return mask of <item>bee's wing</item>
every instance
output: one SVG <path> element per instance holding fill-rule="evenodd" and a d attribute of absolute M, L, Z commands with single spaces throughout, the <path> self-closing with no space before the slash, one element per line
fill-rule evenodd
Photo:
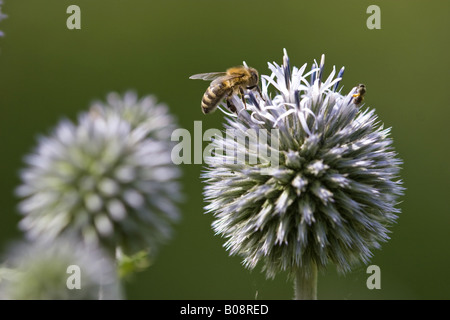
<path fill-rule="evenodd" d="M 215 79 L 215 80 L 211 82 L 211 85 L 213 85 L 226 81 L 241 77 L 242 77 L 242 74 L 239 74 L 235 73 L 237 74 L 225 75 L 223 76 Z"/>
<path fill-rule="evenodd" d="M 189 79 L 199 79 L 207 81 L 211 81 L 224 76 L 226 75 L 226 72 L 213 72 L 211 73 L 206 73 L 196 74 L 189 77 Z"/>

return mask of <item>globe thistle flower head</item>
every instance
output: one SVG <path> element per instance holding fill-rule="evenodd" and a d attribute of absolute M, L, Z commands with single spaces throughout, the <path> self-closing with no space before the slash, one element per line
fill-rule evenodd
<path fill-rule="evenodd" d="M 100 299 L 113 300 L 122 299 L 122 291 L 113 262 L 96 247 L 86 246 L 74 239 L 68 238 L 59 238 L 58 241 L 48 242 L 39 241 L 34 243 L 24 242 L 13 246 L 7 258 L 7 265 L 14 269 L 14 276 L 0 283 L 0 299 L 17 300 L 96 300 Z"/>
<path fill-rule="evenodd" d="M 322 270 L 330 263 L 335 264 L 338 270 L 344 272 L 360 262 L 368 263 L 374 249 L 380 248 L 380 243 L 388 239 L 388 227 L 394 223 L 400 210 L 395 207 L 398 197 L 404 192 L 398 177 L 401 163 L 393 149 L 390 129 L 384 129 L 373 110 L 363 108 L 355 102 L 356 86 L 345 96 L 337 90 L 344 72 L 343 67 L 337 75 L 334 67 L 329 76 L 324 78 L 324 57 L 307 72 L 307 65 L 291 68 L 288 56 L 284 50 L 283 64 L 269 63 L 270 76 L 261 75 L 262 98 L 249 91 L 246 110 L 240 99 L 232 98 L 238 112 L 234 114 L 224 111 L 228 115 L 226 127 L 227 132 L 233 132 L 234 138 L 219 137 L 211 143 L 217 152 L 207 160 L 208 166 L 203 175 L 206 184 L 204 192 L 205 198 L 209 203 L 204 209 L 214 214 L 213 230 L 227 239 L 225 246 L 232 255 L 241 255 L 245 266 L 252 269 L 260 262 L 269 278 L 281 271 L 288 271 L 289 276 L 301 268 L 306 275 L 317 267 Z M 274 129 L 277 134 L 277 145 L 252 137 L 264 131 L 268 136 L 274 136 Z M 224 154 L 224 150 L 233 150 L 235 155 L 245 154 L 244 161 L 229 161 L 229 154 Z M 278 153 L 276 164 L 259 151 L 268 149 Z M 269 89 L 277 92 L 272 98 Z M 251 157 L 257 158 L 255 162 L 250 161 Z"/>
<path fill-rule="evenodd" d="M 76 124 L 67 120 L 61 121 L 49 137 L 41 137 L 35 151 L 26 158 L 27 167 L 21 172 L 22 184 L 17 190 L 17 194 L 23 198 L 18 208 L 24 217 L 19 225 L 29 238 L 51 240 L 65 234 L 75 235 L 87 243 L 101 244 L 113 256 L 118 248 L 126 255 L 149 249 L 152 254 L 156 252 L 159 245 L 170 238 L 173 223 L 179 219 L 179 213 L 175 204 L 179 199 L 180 193 L 177 179 L 180 175 L 178 168 L 171 162 L 169 142 L 147 138 L 149 134 L 149 128 L 144 126 L 133 127 L 129 122 L 122 120 L 119 114 L 110 114 L 106 117 L 91 112 L 81 114 Z"/>

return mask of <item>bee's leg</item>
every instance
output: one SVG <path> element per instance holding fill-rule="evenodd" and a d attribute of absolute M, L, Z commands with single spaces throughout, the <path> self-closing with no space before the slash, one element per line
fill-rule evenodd
<path fill-rule="evenodd" d="M 232 102 L 231 101 L 231 95 L 229 95 L 226 99 L 227 106 L 230 111 L 234 113 L 236 113 L 236 108 Z"/>
<path fill-rule="evenodd" d="M 256 88 L 260 96 L 263 101 L 266 101 L 262 95 L 262 94 L 261 90 L 259 86 L 256 86 Z"/>
<path fill-rule="evenodd" d="M 248 109 L 246 108 L 245 93 L 242 87 L 239 87 L 240 95 L 240 97 L 244 104 L 245 109 Z"/>
<path fill-rule="evenodd" d="M 258 85 L 254 85 L 256 86 L 251 86 L 246 88 L 251 90 L 256 89 L 260 96 L 263 101 L 266 101 L 262 95 L 262 93 L 260 87 Z"/>

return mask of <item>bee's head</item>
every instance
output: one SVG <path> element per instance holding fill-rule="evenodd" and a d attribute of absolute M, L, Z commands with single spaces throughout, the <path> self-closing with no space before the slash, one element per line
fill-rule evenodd
<path fill-rule="evenodd" d="M 250 81 L 250 86 L 254 86 L 258 85 L 259 79 L 259 75 L 257 70 L 253 68 L 249 68 L 250 75 L 251 77 L 249 83 Z"/>

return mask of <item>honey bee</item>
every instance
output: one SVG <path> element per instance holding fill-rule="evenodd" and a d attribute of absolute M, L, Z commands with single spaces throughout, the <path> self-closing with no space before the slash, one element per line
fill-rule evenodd
<path fill-rule="evenodd" d="M 226 72 L 217 72 L 192 75 L 189 79 L 199 79 L 208 81 L 212 81 L 203 96 L 201 104 L 201 109 L 204 114 L 210 113 L 214 111 L 219 103 L 224 99 L 226 99 L 227 106 L 231 112 L 236 112 L 236 108 L 233 104 L 231 99 L 233 94 L 237 94 L 243 102 L 246 109 L 246 103 L 244 97 L 245 89 L 252 90 L 256 89 L 261 97 L 262 98 L 261 90 L 258 85 L 259 79 L 258 71 L 254 68 L 243 66 L 238 66 L 227 69 Z"/>
<path fill-rule="evenodd" d="M 366 92 L 366 86 L 363 84 L 359 84 L 356 90 L 356 93 L 352 95 L 353 99 L 353 103 L 357 105 L 362 103 L 363 99 L 364 101 L 364 96 Z"/>

